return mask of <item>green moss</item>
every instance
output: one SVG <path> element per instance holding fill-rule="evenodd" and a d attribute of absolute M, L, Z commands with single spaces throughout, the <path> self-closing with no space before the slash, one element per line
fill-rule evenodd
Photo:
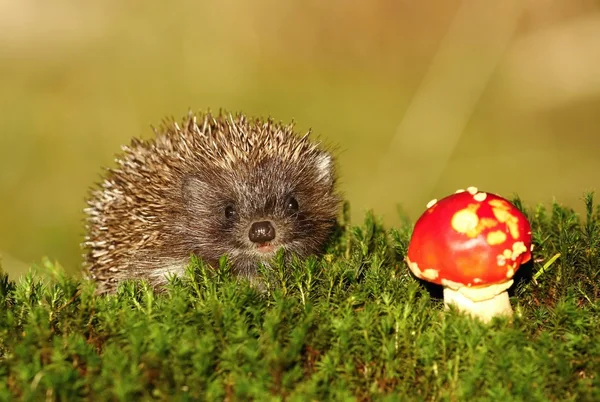
<path fill-rule="evenodd" d="M 125 282 L 114 296 L 94 296 L 94 285 L 66 276 L 61 269 L 46 262 L 50 277 L 44 280 L 32 273 L 14 284 L 3 275 L 0 281 L 0 399 L 34 400 L 293 400 L 541 400 L 600 401 L 600 212 L 589 194 L 585 199 L 587 214 L 583 217 L 559 205 L 525 211 L 532 222 L 535 262 L 521 269 L 521 279 L 512 291 L 515 314 L 512 322 L 500 318 L 486 325 L 453 311 L 444 311 L 435 289 L 425 287 L 410 275 L 403 261 L 412 227 L 408 221 L 398 229 L 386 230 L 370 213 L 359 227 L 350 224 L 347 211 L 325 258 L 297 261 L 287 268 L 280 260 L 273 272 L 264 272 L 268 288 L 264 294 L 231 278 L 226 261 L 214 271 L 194 259 L 185 277 L 173 278 L 164 292 L 155 294 L 145 283 Z"/>

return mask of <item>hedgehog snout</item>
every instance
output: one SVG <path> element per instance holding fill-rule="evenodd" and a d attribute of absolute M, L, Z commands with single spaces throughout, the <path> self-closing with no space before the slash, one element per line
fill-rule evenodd
<path fill-rule="evenodd" d="M 271 241 L 275 238 L 275 229 L 273 225 L 270 221 L 257 221 L 252 224 L 249 230 L 248 236 L 251 241 L 255 243 L 265 243 Z"/>

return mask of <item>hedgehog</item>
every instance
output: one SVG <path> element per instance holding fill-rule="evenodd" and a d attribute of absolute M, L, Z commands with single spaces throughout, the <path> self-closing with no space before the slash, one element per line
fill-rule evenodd
<path fill-rule="evenodd" d="M 336 225 L 341 199 L 336 189 L 335 159 L 331 148 L 312 138 L 310 130 L 302 135 L 294 131 L 294 122 L 285 125 L 272 119 L 249 118 L 241 113 L 234 115 L 221 110 L 216 116 L 209 111 L 189 114 L 179 123 L 173 119 L 164 119 L 152 139 L 133 138 L 116 158 L 116 168 L 107 168 L 101 182 L 92 187 L 87 200 L 84 265 L 86 276 L 96 282 L 98 293 L 113 292 L 121 281 L 132 279 L 143 279 L 159 290 L 167 282 L 170 275 L 182 275 L 194 255 L 214 268 L 225 255 L 234 276 L 255 281 L 261 265 L 267 267 L 281 248 L 286 259 L 321 254 Z"/>

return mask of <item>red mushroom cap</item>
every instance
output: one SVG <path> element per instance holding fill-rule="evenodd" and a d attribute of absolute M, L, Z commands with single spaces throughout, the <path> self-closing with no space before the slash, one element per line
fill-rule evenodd
<path fill-rule="evenodd" d="M 437 201 L 433 200 L 415 225 L 407 253 L 407 263 L 412 272 L 419 278 L 456 289 L 464 286 L 478 288 L 498 284 L 507 284 L 501 288 L 507 288 L 513 283 L 511 279 L 521 264 L 531 260 L 531 228 L 527 219 L 512 203 L 497 195 L 479 191 L 474 187 L 469 187 L 467 191 L 461 190 L 454 194 Z"/>

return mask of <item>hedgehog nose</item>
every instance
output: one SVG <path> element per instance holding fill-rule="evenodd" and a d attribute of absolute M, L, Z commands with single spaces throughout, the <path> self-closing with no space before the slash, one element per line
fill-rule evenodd
<path fill-rule="evenodd" d="M 252 224 L 249 231 L 249 239 L 253 242 L 258 243 L 262 243 L 270 241 L 275 238 L 275 229 L 272 224 L 268 221 L 259 221 Z"/>

